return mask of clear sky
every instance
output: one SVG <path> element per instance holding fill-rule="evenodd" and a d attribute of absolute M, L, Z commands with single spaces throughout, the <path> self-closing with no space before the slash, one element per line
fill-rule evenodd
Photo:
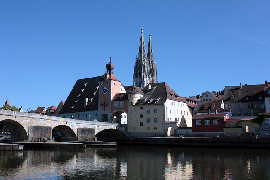
<path fill-rule="evenodd" d="M 55 0 L 51 1 L 39 0 L 0 0 L 0 70 L 1 74 L 0 93 L 0 106 L 8 99 L 11 105 L 22 106 L 24 111 L 42 106 L 48 107 L 53 105 L 57 106 L 61 100 L 66 100 L 75 83 L 79 79 L 102 75 L 106 70 L 105 66 L 109 61 L 110 54 L 112 54 L 112 62 L 115 66 L 114 74 L 125 86 L 132 85 L 135 60 L 139 47 L 140 31 L 143 26 L 145 40 L 147 45 L 149 33 L 152 35 L 153 50 L 157 68 L 159 82 L 165 82 L 181 96 L 187 96 L 200 94 L 206 91 L 216 91 L 223 90 L 225 86 L 230 86 L 242 84 L 263 84 L 265 80 L 270 81 L 270 0 L 183 0 L 172 1 L 162 0 L 148 1 L 144 0 L 116 1 L 106 0 L 102 1 L 80 0 Z"/>

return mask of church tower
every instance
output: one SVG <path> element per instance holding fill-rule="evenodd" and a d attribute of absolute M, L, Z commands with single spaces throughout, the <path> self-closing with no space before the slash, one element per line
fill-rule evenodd
<path fill-rule="evenodd" d="M 141 30 L 140 44 L 139 48 L 139 52 L 137 56 L 136 55 L 136 60 L 134 68 L 133 81 L 135 87 L 139 87 L 143 88 L 149 84 L 150 83 L 157 83 L 157 70 L 156 65 L 154 61 L 153 50 L 152 48 L 151 35 L 149 35 L 148 49 L 148 53 L 146 55 L 146 51 L 143 33 L 143 27 Z"/>

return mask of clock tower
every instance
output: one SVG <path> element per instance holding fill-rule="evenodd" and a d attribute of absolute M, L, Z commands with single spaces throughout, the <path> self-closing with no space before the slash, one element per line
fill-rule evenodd
<path fill-rule="evenodd" d="M 104 79 L 99 82 L 99 90 L 98 115 L 98 119 L 104 122 L 112 122 L 112 101 L 115 95 L 115 94 L 120 93 L 121 87 L 121 83 L 115 76 L 113 72 L 114 66 L 111 62 L 111 58 L 110 56 L 110 61 L 106 66 L 107 71 L 104 75 Z"/>

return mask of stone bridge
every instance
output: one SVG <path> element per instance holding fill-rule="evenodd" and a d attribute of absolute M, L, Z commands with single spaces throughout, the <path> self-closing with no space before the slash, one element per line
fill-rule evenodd
<path fill-rule="evenodd" d="M 68 139 L 68 137 L 74 137 L 69 139 L 75 140 L 75 139 L 80 141 L 84 140 L 88 140 L 94 137 L 96 134 L 105 129 L 116 129 L 118 124 L 116 123 L 110 123 L 94 121 L 88 121 L 65 118 L 53 116 L 42 115 L 33 113 L 29 113 L 13 111 L 4 110 L 0 110 L 0 132 L 6 131 L 8 130 L 12 136 L 13 140 L 35 140 L 52 139 L 52 131 L 59 131 L 62 135 L 62 137 Z"/>

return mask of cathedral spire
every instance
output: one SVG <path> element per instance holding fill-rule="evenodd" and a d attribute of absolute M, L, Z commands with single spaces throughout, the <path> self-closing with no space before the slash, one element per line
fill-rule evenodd
<path fill-rule="evenodd" d="M 156 66 L 154 62 L 153 50 L 152 49 L 151 34 L 149 37 L 148 49 L 148 53 L 146 55 L 146 51 L 143 33 L 143 27 L 141 30 L 140 43 L 138 56 L 136 56 L 136 60 L 134 68 L 133 81 L 136 87 L 140 87 L 143 88 L 152 82 L 157 82 L 156 74 Z"/>
<path fill-rule="evenodd" d="M 149 36 L 148 48 L 148 52 L 147 55 L 148 59 L 152 66 L 153 63 L 154 65 L 154 59 L 152 46 L 151 37 L 151 33 Z"/>

